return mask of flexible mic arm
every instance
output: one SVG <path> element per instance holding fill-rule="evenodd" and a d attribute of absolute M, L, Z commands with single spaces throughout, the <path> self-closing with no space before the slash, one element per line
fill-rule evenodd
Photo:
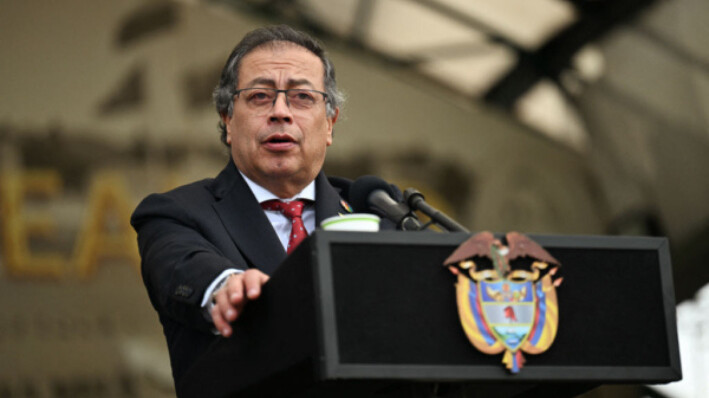
<path fill-rule="evenodd" d="M 413 188 L 407 188 L 404 192 L 404 202 L 407 203 L 411 210 L 418 210 L 427 215 L 434 222 L 450 232 L 469 232 L 469 230 L 442 212 L 426 203 L 423 195 L 417 190 Z"/>

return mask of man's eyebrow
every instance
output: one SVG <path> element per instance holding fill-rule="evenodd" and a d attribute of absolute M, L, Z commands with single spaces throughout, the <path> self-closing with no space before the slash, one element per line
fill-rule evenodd
<path fill-rule="evenodd" d="M 248 87 L 253 87 L 257 85 L 261 85 L 275 87 L 276 83 L 273 79 L 265 78 L 257 78 L 252 80 L 245 86 Z"/>
<path fill-rule="evenodd" d="M 300 86 L 305 85 L 312 87 L 314 87 L 314 86 L 309 80 L 305 79 L 297 79 L 299 80 L 290 79 L 288 82 L 288 87 Z"/>
<path fill-rule="evenodd" d="M 253 87 L 257 85 L 262 85 L 268 87 L 275 87 L 276 85 L 275 80 L 268 78 L 257 78 L 250 81 L 247 85 L 247 87 Z M 287 82 L 287 87 L 303 86 L 304 85 L 314 87 L 314 85 L 307 79 L 289 79 Z"/>

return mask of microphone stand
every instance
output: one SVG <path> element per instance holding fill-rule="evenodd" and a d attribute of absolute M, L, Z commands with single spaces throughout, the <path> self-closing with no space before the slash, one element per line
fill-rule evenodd
<path fill-rule="evenodd" d="M 423 195 L 417 190 L 413 188 L 407 188 L 404 192 L 404 202 L 409 206 L 412 211 L 418 210 L 427 215 L 430 219 L 448 232 L 464 232 L 469 233 L 469 230 L 442 212 L 428 204 L 425 200 Z"/>

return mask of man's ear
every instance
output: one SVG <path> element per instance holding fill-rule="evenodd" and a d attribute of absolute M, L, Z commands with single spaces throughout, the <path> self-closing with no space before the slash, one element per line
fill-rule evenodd
<path fill-rule="evenodd" d="M 231 134 L 230 121 L 232 117 L 231 117 L 227 114 L 221 114 L 221 118 L 226 130 L 226 137 L 225 137 L 227 145 L 231 145 L 232 140 L 231 138 Z"/>
<path fill-rule="evenodd" d="M 335 108 L 335 110 L 334 115 L 330 118 L 328 118 L 328 140 L 327 144 L 328 146 L 332 144 L 333 131 L 334 125 L 336 122 L 339 115 L 339 108 Z"/>

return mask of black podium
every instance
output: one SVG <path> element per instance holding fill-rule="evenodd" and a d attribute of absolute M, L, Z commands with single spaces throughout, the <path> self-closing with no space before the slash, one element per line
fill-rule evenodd
<path fill-rule="evenodd" d="M 501 355 L 486 355 L 477 351 L 466 338 L 458 317 L 453 276 L 442 264 L 448 255 L 470 235 L 421 232 L 395 232 L 365 233 L 318 231 L 301 245 L 274 273 L 258 301 L 251 303 L 236 324 L 234 337 L 217 341 L 176 386 L 179 397 L 264 396 L 402 397 L 435 396 L 572 396 L 604 383 L 664 383 L 681 379 L 675 316 L 675 307 L 668 242 L 663 238 L 549 236 L 530 236 L 562 263 L 563 284 L 558 288 L 559 326 L 556 340 L 548 351 L 539 355 L 527 355 L 527 363 L 518 374 L 511 375 L 501 363 Z"/>

